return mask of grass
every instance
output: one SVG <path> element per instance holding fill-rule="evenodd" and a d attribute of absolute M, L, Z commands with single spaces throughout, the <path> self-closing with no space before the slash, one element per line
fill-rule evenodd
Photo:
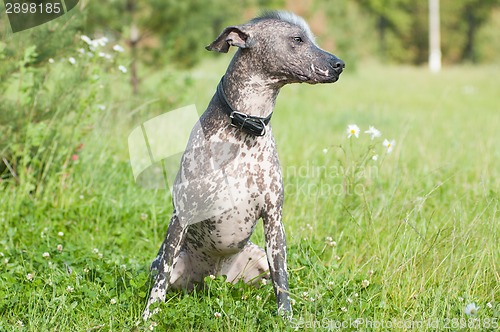
<path fill-rule="evenodd" d="M 222 278 L 206 280 L 206 288 L 195 293 L 171 292 L 155 320 L 144 323 L 140 318 L 148 291 L 148 267 L 163 238 L 172 209 L 167 193 L 141 188 L 134 183 L 128 162 L 127 135 L 137 124 L 164 112 L 168 101 L 178 107 L 195 102 L 199 111 L 205 109 L 226 63 L 221 62 L 208 62 L 189 73 L 176 73 L 191 87 L 176 97 L 161 88 L 166 73 L 153 74 L 144 84 L 147 90 L 140 103 L 127 101 L 129 86 L 110 75 L 108 109 L 87 137 L 69 174 L 53 173 L 36 196 L 10 179 L 0 183 L 0 330 L 14 331 L 157 330 L 210 330 L 239 331 L 344 328 L 354 330 L 357 323 L 360 330 L 457 330 L 497 330 L 500 317 L 500 204 L 500 151 L 498 145 L 498 76 L 500 68 L 496 66 L 446 68 L 440 75 L 429 74 L 424 68 L 359 65 L 357 72 L 346 71 L 337 84 L 320 86 L 294 85 L 285 87 L 279 97 L 273 121 L 286 186 L 284 216 L 288 242 L 288 261 L 291 295 L 294 300 L 294 320 L 288 325 L 275 315 L 276 307 L 271 284 L 254 287 L 226 284 Z M 352 122 L 361 127 L 360 137 L 347 139 L 345 129 Z M 370 124 L 382 131 L 382 137 L 373 141 L 363 132 Z M 383 138 L 396 139 L 395 149 L 389 155 L 382 144 Z M 471 317 L 463 312 L 466 305 L 474 302 L 480 309 Z M 252 240 L 263 245 L 262 227 L 257 228 Z"/>

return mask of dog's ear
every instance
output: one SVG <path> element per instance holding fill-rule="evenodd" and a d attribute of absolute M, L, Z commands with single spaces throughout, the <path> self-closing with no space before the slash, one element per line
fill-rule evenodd
<path fill-rule="evenodd" d="M 228 52 L 230 46 L 235 46 L 241 48 L 246 48 L 250 47 L 250 37 L 247 32 L 243 31 L 241 27 L 231 26 L 224 29 L 224 31 L 209 45 L 205 48 L 210 51 L 215 51 L 224 53 Z"/>

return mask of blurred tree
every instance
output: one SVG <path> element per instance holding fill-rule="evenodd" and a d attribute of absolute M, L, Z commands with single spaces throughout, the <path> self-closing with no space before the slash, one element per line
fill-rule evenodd
<path fill-rule="evenodd" d="M 465 42 L 462 49 L 461 55 L 461 59 L 466 61 L 477 62 L 478 59 L 476 49 L 477 36 L 479 29 L 488 19 L 490 17 L 491 11 L 494 7 L 500 5 L 500 0 L 466 0 L 462 1 L 463 5 L 462 10 L 462 16 L 464 20 L 465 30 Z"/>

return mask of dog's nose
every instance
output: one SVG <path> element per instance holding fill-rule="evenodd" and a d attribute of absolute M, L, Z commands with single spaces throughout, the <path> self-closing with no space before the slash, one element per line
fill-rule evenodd
<path fill-rule="evenodd" d="M 332 63 L 332 66 L 335 71 L 340 74 L 342 72 L 345 67 L 345 62 L 338 58 L 335 58 Z"/>

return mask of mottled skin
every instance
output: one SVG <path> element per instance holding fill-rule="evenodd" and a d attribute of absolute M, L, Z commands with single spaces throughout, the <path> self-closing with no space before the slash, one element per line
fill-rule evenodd
<path fill-rule="evenodd" d="M 235 282 L 242 279 L 246 282 L 254 282 L 260 278 L 271 277 L 276 296 L 279 312 L 286 315 L 292 315 L 288 289 L 286 258 L 286 241 L 282 222 L 283 186 L 280 166 L 275 142 L 270 124 L 264 136 L 254 136 L 230 125 L 230 119 L 223 109 L 227 106 L 216 93 L 203 114 L 193 129 L 173 189 L 174 212 L 169 225 L 165 239 L 151 268 L 158 271 L 144 315 L 145 320 L 150 316 L 149 307 L 151 303 L 165 300 L 166 291 L 170 288 L 191 288 L 209 275 L 226 275 L 228 281 Z M 231 45 L 239 48 L 226 72 L 223 87 L 227 98 L 233 109 L 251 115 L 265 117 L 273 111 L 277 94 L 285 84 L 303 82 L 312 84 L 336 82 L 345 65 L 341 60 L 317 47 L 307 26 L 302 19 L 290 13 L 275 12 L 253 20 L 244 25 L 226 28 L 221 34 L 207 49 L 225 53 Z M 265 250 L 248 241 L 259 218 L 263 220 L 266 246 Z"/>

